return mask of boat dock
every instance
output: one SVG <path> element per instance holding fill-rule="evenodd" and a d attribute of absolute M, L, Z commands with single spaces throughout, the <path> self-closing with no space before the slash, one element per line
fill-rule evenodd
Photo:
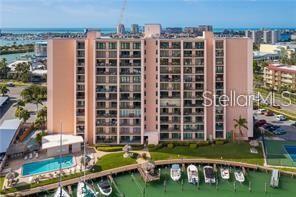
<path fill-rule="evenodd" d="M 153 175 L 149 173 L 145 173 L 144 169 L 143 169 L 140 167 L 137 168 L 139 172 L 145 183 L 155 181 L 160 179 L 160 175 L 159 173 L 155 175 Z"/>

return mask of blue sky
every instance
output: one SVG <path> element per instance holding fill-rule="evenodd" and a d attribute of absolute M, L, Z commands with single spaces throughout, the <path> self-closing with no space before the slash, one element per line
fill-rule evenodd
<path fill-rule="evenodd" d="M 296 0 L 200 0 L 127 0 L 126 10 L 124 14 L 123 23 L 127 26 L 133 23 L 137 23 L 141 25 L 148 23 L 161 23 L 164 27 L 171 26 L 193 26 L 201 24 L 210 24 L 216 27 L 296 27 Z M 0 0 L 0 21 L 1 27 L 17 27 L 21 28 L 32 27 L 36 28 L 57 27 L 113 27 L 118 23 L 123 0 Z"/>

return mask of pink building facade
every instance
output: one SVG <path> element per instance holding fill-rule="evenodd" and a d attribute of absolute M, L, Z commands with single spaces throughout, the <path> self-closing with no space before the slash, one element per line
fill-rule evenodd
<path fill-rule="evenodd" d="M 83 136 L 89 144 L 108 143 L 112 144 L 129 143 L 141 144 L 145 142 L 156 144 L 162 141 L 197 141 L 228 138 L 234 130 L 234 119 L 242 117 L 248 120 L 248 129 L 244 129 L 242 139 L 246 139 L 253 136 L 252 105 L 244 106 L 221 106 L 213 99 L 213 95 L 230 95 L 234 90 L 237 94 L 252 95 L 252 41 L 247 38 L 215 38 L 212 32 L 205 32 L 203 37 L 193 37 L 165 38 L 158 35 L 154 36 L 149 33 L 149 37 L 133 38 L 113 38 L 101 37 L 97 32 L 89 32 L 88 37 L 81 39 L 54 39 L 49 41 L 48 46 L 48 129 L 49 133 L 58 133 L 62 122 L 64 132 Z M 205 106 L 206 99 L 204 93 L 208 91 L 214 105 Z"/>

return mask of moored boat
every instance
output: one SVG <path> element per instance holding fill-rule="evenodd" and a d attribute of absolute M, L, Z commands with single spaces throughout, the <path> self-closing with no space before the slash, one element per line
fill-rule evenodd
<path fill-rule="evenodd" d="M 64 187 L 59 186 L 55 193 L 54 192 L 54 197 L 70 197 L 70 196 L 67 191 L 62 188 Z"/>
<path fill-rule="evenodd" d="M 229 168 L 222 167 L 221 169 L 220 167 L 220 171 L 222 179 L 227 180 L 230 178 L 230 173 Z"/>
<path fill-rule="evenodd" d="M 97 196 L 97 192 L 94 191 L 86 182 L 82 181 L 81 180 L 78 184 L 77 189 L 77 197 L 95 197 Z"/>
<path fill-rule="evenodd" d="M 240 169 L 239 171 L 235 171 L 234 174 L 236 181 L 237 181 L 241 183 L 243 183 L 245 180 L 245 178 L 243 173 Z"/>
<path fill-rule="evenodd" d="M 196 166 L 191 164 L 191 165 L 188 166 L 187 169 L 188 182 L 193 184 L 197 184 L 199 181 L 198 170 Z"/>
<path fill-rule="evenodd" d="M 101 194 L 103 194 L 105 196 L 110 196 L 112 192 L 112 187 L 108 181 L 109 180 L 103 180 L 101 181 L 97 184 L 97 185 Z"/>
<path fill-rule="evenodd" d="M 272 174 L 270 182 L 270 186 L 275 188 L 279 186 L 279 171 L 275 169 L 273 171 L 272 169 Z"/>
<path fill-rule="evenodd" d="M 170 170 L 170 175 L 173 181 L 178 181 L 181 177 L 181 170 L 179 164 L 173 164 Z"/>
<path fill-rule="evenodd" d="M 212 166 L 204 166 L 203 171 L 204 175 L 205 183 L 214 183 L 216 182 L 213 168 Z"/>

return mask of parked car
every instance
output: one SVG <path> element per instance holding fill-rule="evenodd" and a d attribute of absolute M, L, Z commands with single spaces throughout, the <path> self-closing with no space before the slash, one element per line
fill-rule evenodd
<path fill-rule="evenodd" d="M 291 126 L 296 128 L 296 122 L 295 122 L 291 124 Z"/>
<path fill-rule="evenodd" d="M 268 110 L 265 109 L 258 109 L 258 114 L 263 114 Z"/>
<path fill-rule="evenodd" d="M 260 127 L 267 123 L 267 121 L 263 119 L 259 120 L 255 123 L 255 126 Z"/>
<path fill-rule="evenodd" d="M 286 131 L 285 130 L 281 128 L 278 128 L 272 132 L 276 135 L 282 135 L 286 133 Z"/>
<path fill-rule="evenodd" d="M 264 128 L 264 129 L 269 131 L 272 132 L 277 129 L 281 127 L 279 126 L 268 123 L 265 124 L 261 127 Z"/>
<path fill-rule="evenodd" d="M 276 118 L 276 120 L 280 121 L 284 121 L 287 120 L 286 116 L 282 115 L 277 115 Z"/>
<path fill-rule="evenodd" d="M 265 112 L 264 115 L 267 116 L 274 116 L 274 113 L 271 111 L 269 110 Z"/>

